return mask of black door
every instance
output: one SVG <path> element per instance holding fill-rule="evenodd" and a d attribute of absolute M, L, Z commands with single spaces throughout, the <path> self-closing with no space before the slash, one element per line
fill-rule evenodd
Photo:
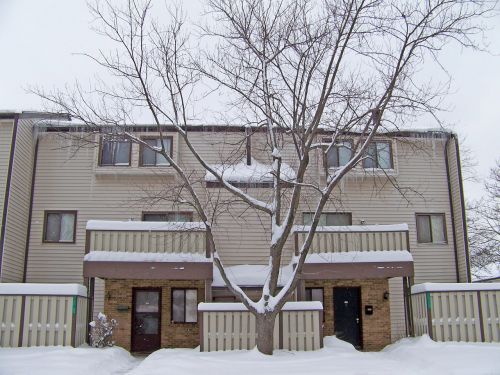
<path fill-rule="evenodd" d="M 334 289 L 334 327 L 335 335 L 340 339 L 348 342 L 352 344 L 357 348 L 361 348 L 361 319 L 360 308 L 361 304 L 360 297 L 360 288 L 356 287 L 339 287 Z"/>
<path fill-rule="evenodd" d="M 133 296 L 132 331 L 132 342 L 131 349 L 135 352 L 151 352 L 160 348 L 161 316 L 161 289 L 133 289 Z"/>

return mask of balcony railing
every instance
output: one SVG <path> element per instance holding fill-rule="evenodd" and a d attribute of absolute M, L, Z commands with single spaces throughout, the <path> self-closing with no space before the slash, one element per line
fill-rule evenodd
<path fill-rule="evenodd" d="M 191 254 L 202 255 L 208 257 L 206 239 L 206 229 L 204 223 L 194 222 L 170 222 L 112 221 L 90 220 L 87 225 L 86 252 L 104 251 L 109 252 L 146 253 L 162 253 Z"/>
<path fill-rule="evenodd" d="M 371 225 L 349 226 L 323 226 L 318 227 L 311 244 L 309 254 L 352 252 L 385 251 L 410 251 L 408 227 L 406 224 L 398 224 L 394 225 Z M 305 241 L 310 228 L 309 226 L 294 226 L 295 237 L 295 250 L 297 254 Z"/>

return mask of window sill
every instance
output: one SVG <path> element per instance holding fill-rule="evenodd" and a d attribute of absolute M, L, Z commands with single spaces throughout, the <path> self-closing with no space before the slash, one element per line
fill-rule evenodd
<path fill-rule="evenodd" d="M 99 166 L 95 168 L 94 173 L 97 176 L 135 176 L 133 175 L 142 176 L 170 176 L 175 174 L 175 170 L 170 166 L 141 167 L 125 167 L 127 168 L 119 167 L 103 167 Z"/>
<path fill-rule="evenodd" d="M 390 177 L 397 176 L 398 174 L 397 170 L 393 168 L 389 169 L 375 168 L 363 168 L 357 167 L 350 170 L 347 175 L 355 176 L 374 177 L 381 177 L 386 176 Z M 332 175 L 336 171 L 342 167 L 330 167 L 329 171 Z"/>

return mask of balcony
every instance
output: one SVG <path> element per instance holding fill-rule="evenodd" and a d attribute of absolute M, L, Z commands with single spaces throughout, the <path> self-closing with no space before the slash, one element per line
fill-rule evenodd
<path fill-rule="evenodd" d="M 330 226 L 318 227 L 313 239 L 302 273 L 304 279 L 329 279 L 364 278 L 386 278 L 413 275 L 413 259 L 410 253 L 408 225 L 404 224 L 395 225 Z M 307 236 L 310 226 L 294 226 L 295 240 L 295 255 L 297 256 Z"/>
<path fill-rule="evenodd" d="M 168 279 L 185 280 L 212 279 L 212 260 L 206 241 L 206 229 L 204 223 L 194 222 L 169 222 L 111 221 L 91 220 L 87 222 L 86 245 L 86 254 L 84 258 L 84 277 L 142 279 Z"/>

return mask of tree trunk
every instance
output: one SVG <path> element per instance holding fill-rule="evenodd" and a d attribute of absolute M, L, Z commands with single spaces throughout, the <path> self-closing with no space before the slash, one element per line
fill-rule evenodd
<path fill-rule="evenodd" d="M 274 340 L 273 342 L 274 326 L 275 322 L 276 314 L 272 313 L 265 313 L 256 315 L 257 335 L 257 349 L 262 353 L 268 355 L 273 355 Z"/>

